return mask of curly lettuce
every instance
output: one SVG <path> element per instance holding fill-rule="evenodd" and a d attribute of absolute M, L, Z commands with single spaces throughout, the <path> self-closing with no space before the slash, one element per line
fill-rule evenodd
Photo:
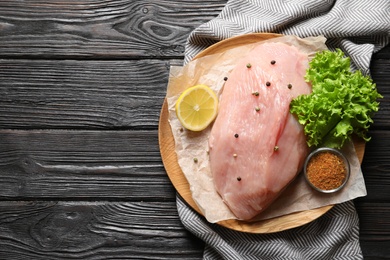
<path fill-rule="evenodd" d="M 379 102 L 376 100 L 383 97 L 377 92 L 375 84 L 369 76 L 364 76 L 359 70 L 352 72 L 350 68 L 350 59 L 339 49 L 333 52 L 328 50 L 317 53 L 315 57 L 310 61 L 308 70 L 306 71 L 305 80 L 312 84 L 312 93 L 308 95 L 301 95 L 291 101 L 290 108 L 290 112 L 296 115 L 300 124 L 304 125 L 304 131 L 307 138 L 307 143 L 309 147 L 314 146 L 325 146 L 335 148 L 341 148 L 346 141 L 350 139 L 352 134 L 355 134 L 367 141 L 371 140 L 367 135 L 369 127 L 373 122 L 372 118 L 373 114 L 379 110 Z"/>

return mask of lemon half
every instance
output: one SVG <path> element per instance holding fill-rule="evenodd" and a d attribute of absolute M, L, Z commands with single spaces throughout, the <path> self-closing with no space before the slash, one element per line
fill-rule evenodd
<path fill-rule="evenodd" d="M 217 114 L 218 106 L 218 99 L 216 95 L 212 89 L 205 85 L 202 84 L 191 87 L 187 89 L 181 94 L 176 103 L 175 107 L 177 116 L 182 125 L 187 129 L 193 131 L 201 131 L 205 129 L 215 118 Z"/>

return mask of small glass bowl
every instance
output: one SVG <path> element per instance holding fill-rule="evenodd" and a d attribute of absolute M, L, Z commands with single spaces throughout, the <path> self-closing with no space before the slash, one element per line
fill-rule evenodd
<path fill-rule="evenodd" d="M 325 147 L 321 147 L 323 148 L 318 148 L 311 152 L 306 159 L 304 166 L 304 176 L 309 185 L 314 189 L 320 192 L 325 193 L 333 193 L 338 191 L 342 189 L 348 181 L 350 176 L 350 165 L 348 160 L 344 155 L 343 153 L 336 149 Z M 346 175 L 344 180 L 341 185 L 333 189 L 329 189 L 329 190 L 322 189 L 314 185 L 309 179 L 307 175 L 307 167 L 312 157 L 320 153 L 324 153 L 325 152 L 329 152 L 334 154 L 341 158 L 344 163 L 344 165 L 346 169 Z"/>

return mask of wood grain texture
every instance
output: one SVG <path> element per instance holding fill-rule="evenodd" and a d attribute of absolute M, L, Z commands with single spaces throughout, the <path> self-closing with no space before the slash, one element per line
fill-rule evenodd
<path fill-rule="evenodd" d="M 175 192 L 167 176 L 161 161 L 156 131 L 62 131 L 44 130 L 28 131 L 0 130 L 0 199 L 53 198 L 62 200 L 74 198 L 81 199 L 99 198 L 104 200 L 111 199 L 135 201 L 175 201 Z"/>
<path fill-rule="evenodd" d="M 373 202 L 369 203 L 363 202 L 355 203 L 358 213 L 360 221 L 360 242 L 363 253 L 365 257 L 364 259 L 387 259 L 390 255 L 390 217 L 390 208 L 388 202 Z"/>
<path fill-rule="evenodd" d="M 157 129 L 159 117 L 159 112 L 165 96 L 170 65 L 182 65 L 182 60 L 146 60 L 124 61 L 81 61 L 67 60 L 61 61 L 47 60 L 0 60 L 0 128 L 9 129 L 111 129 Z"/>
<path fill-rule="evenodd" d="M 359 217 L 360 223 L 360 242 L 364 258 L 370 260 L 387 259 L 390 254 L 390 210 L 389 206 L 390 198 L 390 191 L 389 187 L 390 177 L 389 173 L 390 165 L 389 150 L 389 145 L 383 140 L 390 136 L 390 131 L 371 131 L 372 140 L 366 144 L 365 156 L 363 161 L 362 168 L 367 190 L 367 196 L 360 198 L 354 200 Z"/>
<path fill-rule="evenodd" d="M 390 157 L 389 153 L 390 145 L 387 140 L 390 136 L 390 131 L 374 131 L 374 130 L 369 133 L 372 138 L 366 145 L 366 152 L 362 165 L 362 169 L 365 179 L 367 190 L 368 195 L 363 200 L 369 200 L 373 202 L 383 201 L 390 202 L 390 188 L 389 190 L 390 178 L 389 170 L 390 168 Z"/>
<path fill-rule="evenodd" d="M 389 45 L 375 56 L 371 63 L 370 70 L 371 68 L 371 76 L 374 82 L 377 86 L 378 92 L 382 94 L 383 98 L 379 100 L 380 104 L 380 109 L 373 117 L 374 123 L 371 128 L 378 129 L 389 130 L 390 128 L 390 74 L 390 65 L 389 58 L 387 53 L 390 53 L 390 45 Z"/>
<path fill-rule="evenodd" d="M 160 110 L 165 96 L 170 65 L 181 65 L 183 60 L 153 60 L 87 61 L 63 60 L 0 60 L 0 128 L 23 129 L 157 129 Z M 381 101 L 380 111 L 374 116 L 373 129 L 390 129 L 390 82 L 388 78 L 390 74 L 390 65 L 387 59 L 377 59 L 372 62 L 372 76 L 377 85 L 378 90 L 384 97 Z"/>
<path fill-rule="evenodd" d="M 186 38 L 191 31 L 201 24 L 215 17 L 220 12 L 227 0 L 209 0 L 200 2 L 184 0 L 161 0 L 157 1 L 149 0 L 135 1 L 131 0 L 99 1 L 84 0 L 80 1 L 63 1 L 55 0 L 48 2 L 37 0 L 23 1 L 3 0 L 0 6 L 0 55 L 4 57 L 65 58 L 73 57 L 118 59 L 140 57 L 150 57 L 183 56 Z"/>
<path fill-rule="evenodd" d="M 77 131 L 55 130 L 0 130 L 0 181 L 1 185 L 0 198 L 29 198 L 33 197 L 42 198 L 81 198 L 98 197 L 102 198 L 137 199 L 141 198 L 151 200 L 165 199 L 174 200 L 174 191 L 163 166 L 161 159 L 157 135 L 157 130 L 145 131 Z M 386 131 L 371 131 L 372 139 L 366 146 L 366 152 L 362 166 L 368 191 L 368 198 L 374 201 L 390 197 L 389 191 L 390 179 L 388 172 L 390 160 L 388 150 L 390 146 L 390 133 Z"/>
<path fill-rule="evenodd" d="M 178 217 L 175 203 L 163 202 L 156 203 L 138 202 L 131 203 L 127 202 L 83 202 L 25 201 L 0 202 L 0 259 L 7 259 L 200 259 L 203 251 L 203 244 L 188 233 L 182 225 Z"/>
<path fill-rule="evenodd" d="M 0 182 L 2 186 L 0 190 L 1 196 L 14 197 L 37 196 L 42 197 L 59 196 L 72 197 L 82 197 L 99 196 L 120 197 L 129 193 L 129 189 L 132 188 L 132 196 L 153 197 L 169 187 L 169 193 L 173 191 L 162 164 L 157 137 L 157 131 L 77 131 L 55 130 L 0 130 Z M 372 140 L 366 144 L 366 152 L 362 166 L 368 190 L 368 197 L 374 201 L 383 198 L 390 198 L 389 189 L 385 188 L 390 184 L 390 177 L 388 173 L 390 159 L 387 151 L 390 144 L 390 133 L 386 131 L 371 131 Z M 148 183 L 158 188 L 145 196 L 141 187 Z M 111 185 L 115 185 L 115 193 L 110 192 Z M 133 189 L 138 186 L 139 191 Z M 173 199 L 172 195 L 167 197 Z M 19 178 L 15 179 L 16 174 Z M 130 181 L 135 178 L 139 179 Z M 87 189 L 88 185 L 92 186 Z"/>
<path fill-rule="evenodd" d="M 50 201 L 1 201 L 0 206 L 0 259 L 100 259 L 115 258 L 138 259 L 201 259 L 204 245 L 197 239 L 189 234 L 181 224 L 177 216 L 175 202 L 86 202 L 68 201 L 64 202 Z M 388 241 L 390 229 L 390 223 L 388 218 L 384 218 L 384 213 L 390 214 L 390 203 L 369 203 L 358 206 L 360 220 L 361 242 L 365 259 L 378 259 L 387 257 L 389 252 Z"/>

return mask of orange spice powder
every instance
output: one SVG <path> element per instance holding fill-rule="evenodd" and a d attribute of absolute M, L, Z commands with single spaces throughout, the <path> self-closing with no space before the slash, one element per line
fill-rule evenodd
<path fill-rule="evenodd" d="M 309 162 L 306 170 L 309 181 L 315 186 L 323 190 L 330 190 L 334 189 L 338 187 L 342 184 L 346 177 L 347 171 L 343 161 L 340 157 L 333 153 L 329 152 L 323 152 L 317 154 L 311 158 Z"/>

